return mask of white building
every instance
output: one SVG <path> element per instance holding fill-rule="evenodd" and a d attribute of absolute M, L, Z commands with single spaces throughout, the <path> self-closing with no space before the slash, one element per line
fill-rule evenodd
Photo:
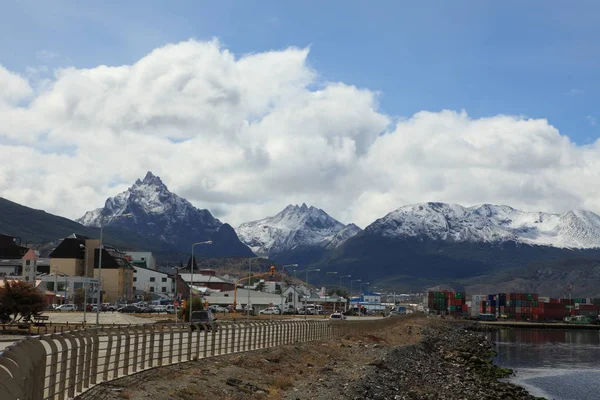
<path fill-rule="evenodd" d="M 152 270 L 156 270 L 156 261 L 154 257 L 151 252 L 126 252 L 125 254 L 131 257 L 131 263 L 135 266 L 143 266 L 139 264 L 145 263 L 147 268 Z"/>
<path fill-rule="evenodd" d="M 70 276 L 52 273 L 53 274 L 39 274 L 36 278 L 36 280 L 40 280 L 44 283 L 47 290 L 55 292 L 60 301 L 58 302 L 63 302 L 72 303 L 76 291 L 82 288 L 87 296 L 87 304 L 93 304 L 97 303 L 99 282 L 97 278 L 94 278 L 82 276 Z"/>
<path fill-rule="evenodd" d="M 271 306 L 281 306 L 282 296 L 274 294 L 251 290 L 241 289 L 241 288 L 237 290 L 237 309 L 240 310 L 248 304 L 252 306 L 255 312 L 259 312 L 261 310 Z M 203 298 L 212 305 L 228 306 L 233 304 L 234 300 L 234 290 L 221 292 L 209 293 Z"/>
<path fill-rule="evenodd" d="M 172 278 L 169 274 L 146 268 L 136 266 L 134 267 L 133 288 L 134 295 L 141 295 L 146 292 L 168 297 L 173 297 L 175 294 L 176 283 L 174 277 Z"/>

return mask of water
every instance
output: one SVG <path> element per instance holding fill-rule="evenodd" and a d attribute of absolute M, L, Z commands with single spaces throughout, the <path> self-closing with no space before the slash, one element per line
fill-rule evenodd
<path fill-rule="evenodd" d="M 570 330 L 505 329 L 488 334 L 489 339 L 497 343 L 498 358 L 494 361 L 497 365 L 515 370 L 516 375 L 508 380 L 524 387 L 534 395 L 556 400 L 592 400 L 600 399 L 600 331 L 590 330 Z"/>

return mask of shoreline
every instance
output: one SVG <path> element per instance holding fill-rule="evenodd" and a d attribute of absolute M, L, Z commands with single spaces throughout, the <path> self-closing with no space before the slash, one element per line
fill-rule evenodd
<path fill-rule="evenodd" d="M 473 323 L 448 323 L 433 321 L 422 330 L 422 339 L 418 344 L 392 348 L 375 364 L 361 380 L 353 385 L 352 390 L 355 394 L 354 399 L 376 400 L 385 399 L 406 400 L 429 399 L 506 399 L 531 400 L 540 398 L 531 394 L 523 387 L 506 381 L 513 375 L 513 371 L 495 365 L 492 360 L 496 353 L 494 344 L 486 339 L 483 333 L 489 328 Z"/>

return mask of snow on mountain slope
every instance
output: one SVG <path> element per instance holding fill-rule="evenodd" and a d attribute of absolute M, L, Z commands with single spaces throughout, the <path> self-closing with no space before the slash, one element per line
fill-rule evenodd
<path fill-rule="evenodd" d="M 256 221 L 249 222 L 241 224 L 236 230 L 241 241 L 247 245 L 257 254 L 272 257 L 283 251 L 291 250 L 306 246 L 329 247 L 336 243 L 340 244 L 361 230 L 354 223 L 346 226 L 328 215 L 327 213 L 320 209 L 302 204 L 302 206 L 294 205 L 289 205 L 275 216 Z"/>
<path fill-rule="evenodd" d="M 563 215 L 539 212 L 523 212 L 510 207 L 486 204 L 467 208 L 456 204 L 438 203 L 422 203 L 398 208 L 365 228 L 365 234 L 377 234 L 389 237 L 426 237 L 431 239 L 458 242 L 483 242 L 496 243 L 511 241 L 534 245 L 541 245 L 562 248 L 600 248 L 600 216 L 588 211 L 579 210 L 567 212 Z"/>

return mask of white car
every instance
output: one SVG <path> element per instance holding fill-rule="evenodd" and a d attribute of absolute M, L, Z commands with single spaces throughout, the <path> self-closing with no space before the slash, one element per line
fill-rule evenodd
<path fill-rule="evenodd" d="M 73 304 L 64 304 L 59 306 L 54 310 L 59 311 L 75 311 L 76 309 L 75 305 Z"/>
<path fill-rule="evenodd" d="M 346 317 L 344 314 L 340 313 L 332 313 L 329 317 L 330 320 L 335 320 L 342 321 L 346 319 Z"/>
<path fill-rule="evenodd" d="M 259 314 L 268 315 L 278 315 L 280 314 L 280 310 L 276 307 L 270 307 L 260 311 Z"/>

